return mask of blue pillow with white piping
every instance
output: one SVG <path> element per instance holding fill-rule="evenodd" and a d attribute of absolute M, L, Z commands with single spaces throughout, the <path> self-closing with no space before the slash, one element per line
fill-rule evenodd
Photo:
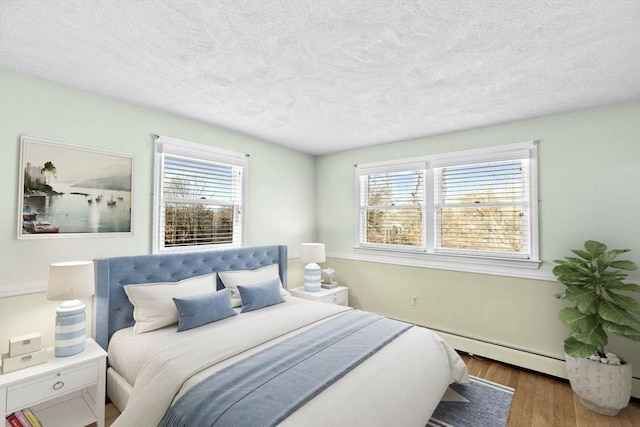
<path fill-rule="evenodd" d="M 242 308 L 241 312 L 248 312 L 254 310 L 281 303 L 285 301 L 281 293 L 282 286 L 281 286 L 279 278 L 260 283 L 249 285 L 239 285 L 237 286 L 242 302 Z"/>
<path fill-rule="evenodd" d="M 226 288 L 213 293 L 181 298 L 172 298 L 178 311 L 179 319 L 178 332 L 190 329 L 223 319 L 237 314 L 231 305 L 230 291 Z"/>

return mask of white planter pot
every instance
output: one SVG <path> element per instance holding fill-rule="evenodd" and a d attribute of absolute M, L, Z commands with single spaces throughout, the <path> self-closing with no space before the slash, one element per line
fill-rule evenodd
<path fill-rule="evenodd" d="M 609 416 L 614 416 L 623 408 L 627 406 L 630 399 L 632 374 L 632 367 L 630 363 L 619 365 L 610 365 L 592 361 L 585 358 L 575 358 L 566 354 L 566 369 L 572 389 L 579 396 L 583 406 L 597 413 Z"/>

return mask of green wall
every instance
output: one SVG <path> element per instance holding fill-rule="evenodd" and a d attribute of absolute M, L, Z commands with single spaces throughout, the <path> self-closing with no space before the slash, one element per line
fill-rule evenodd
<path fill-rule="evenodd" d="M 559 359 L 563 358 L 562 342 L 568 330 L 558 321 L 557 312 L 566 304 L 553 297 L 561 288 L 551 273 L 553 260 L 569 255 L 569 249 L 581 247 L 586 239 L 602 240 L 612 248 L 631 248 L 630 259 L 640 265 L 640 102 L 625 104 L 439 136 L 370 147 L 319 157 L 316 166 L 316 195 L 319 241 L 325 242 L 331 259 L 324 265 L 336 269 L 338 280 L 350 287 L 350 301 L 355 307 L 410 321 L 462 336 Z M 537 271 L 527 273 L 536 279 L 521 278 L 368 262 L 365 255 L 355 251 L 355 164 L 424 155 L 520 142 L 529 140 L 539 140 L 539 180 L 540 253 L 543 263 Z M 640 377 L 640 343 L 613 338 L 610 348 L 626 356 L 634 364 L 635 376 Z M 411 300 L 414 295 L 419 297 L 419 306 L 411 306 Z M 640 276 L 637 270 L 631 277 L 636 283 Z"/>

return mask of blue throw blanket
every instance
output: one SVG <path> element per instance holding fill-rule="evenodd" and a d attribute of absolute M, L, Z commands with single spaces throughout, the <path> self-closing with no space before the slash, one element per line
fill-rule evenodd
<path fill-rule="evenodd" d="M 408 329 L 412 325 L 360 311 L 349 311 L 259 352 L 211 375 L 190 389 L 173 404 L 161 422 L 161 427 L 212 426 L 218 427 L 275 426 L 318 394 L 394 339 Z"/>

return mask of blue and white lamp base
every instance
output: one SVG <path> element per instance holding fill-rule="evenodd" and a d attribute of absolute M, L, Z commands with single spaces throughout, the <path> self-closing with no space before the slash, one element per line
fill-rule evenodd
<path fill-rule="evenodd" d="M 86 323 L 86 306 L 78 300 L 66 301 L 57 308 L 56 313 L 55 340 L 55 346 L 54 353 L 56 357 L 64 357 L 74 355 L 83 352 L 85 347 Z"/>
<path fill-rule="evenodd" d="M 304 287 L 305 291 L 316 292 L 321 290 L 321 269 L 319 265 L 315 263 L 309 263 L 305 266 L 304 277 Z"/>

